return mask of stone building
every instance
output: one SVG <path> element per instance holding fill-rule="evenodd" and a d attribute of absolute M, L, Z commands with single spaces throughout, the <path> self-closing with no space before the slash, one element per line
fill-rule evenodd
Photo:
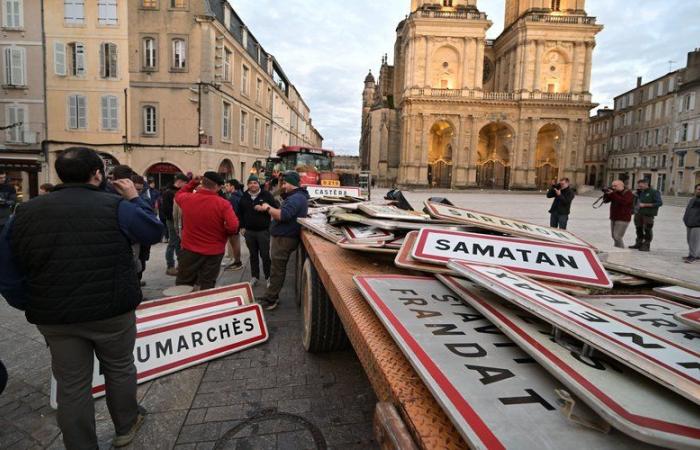
<path fill-rule="evenodd" d="M 555 177 L 568 176 L 576 185 L 585 183 L 584 154 L 589 110 L 594 107 L 590 92 L 592 57 L 596 35 L 603 29 L 585 10 L 585 0 L 506 0 L 505 29 L 495 41 L 485 40 L 486 32 L 492 25 L 485 13 L 478 10 L 476 0 L 412 0 L 410 15 L 398 25 L 392 66 L 385 56 L 377 80 L 370 72 L 365 81 L 360 152 L 364 169 L 371 171 L 378 184 L 424 187 L 518 189 L 544 188 Z"/>
<path fill-rule="evenodd" d="M 128 0 L 98 2 L 79 0 L 46 0 L 47 85 L 49 124 L 49 156 L 51 165 L 59 151 L 77 143 L 99 148 L 108 164 L 128 164 L 140 173 L 155 177 L 158 185 L 168 184 L 176 172 L 200 173 L 212 169 L 227 177 L 244 178 L 276 149 L 273 145 L 297 143 L 320 147 L 322 136 L 312 127 L 309 109 L 274 57 L 265 51 L 228 2 L 217 0 Z M 281 134 L 273 139 L 275 125 Z"/>
<path fill-rule="evenodd" d="M 672 189 L 678 194 L 693 194 L 694 186 L 700 183 L 700 48 L 688 54 L 687 66 L 683 71 L 677 95 L 675 121 L 675 136 L 673 148 Z"/>
<path fill-rule="evenodd" d="M 0 0 L 0 92 L 0 170 L 7 171 L 10 182 L 17 187 L 19 197 L 25 200 L 38 194 L 38 186 L 45 181 L 39 174 L 42 170 L 43 154 L 41 150 L 41 142 L 46 136 L 45 124 L 44 79 L 42 45 L 42 29 L 34 25 L 41 23 L 41 5 L 39 1 L 31 0 Z"/>
<path fill-rule="evenodd" d="M 612 133 L 614 111 L 606 107 L 602 109 L 598 109 L 596 115 L 591 117 L 589 121 L 585 154 L 584 158 L 585 174 L 586 172 L 585 184 L 596 188 L 600 188 L 607 182 L 605 169 L 607 161 L 610 138 Z"/>

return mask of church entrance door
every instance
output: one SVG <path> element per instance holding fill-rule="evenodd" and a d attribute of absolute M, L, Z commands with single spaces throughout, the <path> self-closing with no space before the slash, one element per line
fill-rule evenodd
<path fill-rule="evenodd" d="M 431 188 L 438 188 L 449 189 L 452 185 L 452 170 L 453 166 L 452 157 L 453 150 L 452 143 L 455 133 L 453 126 L 448 121 L 439 121 L 432 126 L 430 133 L 430 145 L 428 157 L 428 163 L 429 167 L 428 176 L 428 183 Z"/>
<path fill-rule="evenodd" d="M 483 127 L 479 134 L 477 174 L 477 183 L 480 188 L 489 189 L 508 189 L 510 182 L 510 157 L 512 144 L 514 141 L 514 131 L 510 126 L 502 122 L 493 122 Z"/>

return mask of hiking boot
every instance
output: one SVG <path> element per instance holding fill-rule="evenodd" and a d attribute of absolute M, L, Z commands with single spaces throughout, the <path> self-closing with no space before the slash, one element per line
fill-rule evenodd
<path fill-rule="evenodd" d="M 642 243 L 639 243 L 639 242 L 634 245 L 628 247 L 629 249 L 633 249 L 638 250 L 642 247 Z"/>
<path fill-rule="evenodd" d="M 226 267 L 225 270 L 230 271 L 228 270 L 236 271 L 241 270 L 243 267 L 243 265 L 241 261 L 235 261 Z"/>
<path fill-rule="evenodd" d="M 173 267 L 166 269 L 166 275 L 171 276 L 177 276 L 178 274 L 178 269 L 174 267 Z"/>
<path fill-rule="evenodd" d="M 138 405 L 138 412 L 137 416 L 136 421 L 130 430 L 126 435 L 115 435 L 112 442 L 112 447 L 118 448 L 126 446 L 132 443 L 137 433 L 141 427 L 145 419 L 147 412 L 141 405 Z"/>
<path fill-rule="evenodd" d="M 700 258 L 688 257 L 689 258 L 684 258 L 685 263 L 690 264 L 692 264 L 696 262 L 700 261 Z"/>
<path fill-rule="evenodd" d="M 260 304 L 262 308 L 266 310 L 267 311 L 271 311 L 277 308 L 278 306 L 279 300 L 277 299 L 270 299 L 264 296 L 262 296 L 256 300 L 256 303 Z"/>

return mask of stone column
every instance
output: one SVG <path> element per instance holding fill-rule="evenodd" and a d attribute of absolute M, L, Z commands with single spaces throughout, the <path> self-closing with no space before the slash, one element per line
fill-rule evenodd
<path fill-rule="evenodd" d="M 586 58 L 584 74 L 582 92 L 590 93 L 591 75 L 592 70 L 593 52 L 595 46 L 595 42 L 586 42 Z"/>
<path fill-rule="evenodd" d="M 426 45 L 425 64 L 425 77 L 424 86 L 427 88 L 431 87 L 431 81 L 430 77 L 431 73 L 430 66 L 431 60 L 432 42 L 428 36 L 425 36 Z"/>
<path fill-rule="evenodd" d="M 497 92 L 500 90 L 499 82 L 500 83 L 501 58 L 496 58 L 494 62 L 494 86 L 493 90 Z"/>
<path fill-rule="evenodd" d="M 469 66 L 467 62 L 468 48 L 468 44 L 469 38 L 465 37 L 462 40 L 462 45 L 461 60 L 462 62 L 460 72 L 459 87 L 462 89 L 468 89 L 468 84 Z"/>
<path fill-rule="evenodd" d="M 522 76 L 524 68 L 524 64 L 523 64 L 525 49 L 525 44 L 521 41 L 519 41 L 516 48 L 516 55 L 514 77 L 514 81 L 513 85 L 514 87 L 514 92 L 518 92 L 523 88 L 522 80 Z"/>
<path fill-rule="evenodd" d="M 581 59 L 580 52 L 579 53 L 580 43 L 578 42 L 573 42 L 572 57 L 572 70 L 570 82 L 569 92 L 574 93 L 580 92 L 579 85 L 579 81 L 581 78 L 579 75 L 579 71 Z"/>
<path fill-rule="evenodd" d="M 477 54 L 477 38 L 467 38 L 467 52 L 465 55 L 465 63 L 468 67 L 466 82 L 466 87 L 469 89 L 474 89 L 475 87 L 474 81 L 476 72 L 476 65 L 469 62 L 474 60 L 469 56 Z"/>
<path fill-rule="evenodd" d="M 526 91 L 531 90 L 532 86 L 532 82 L 530 79 L 532 73 L 534 72 L 530 70 L 529 60 L 531 56 L 534 52 L 534 48 L 536 45 L 536 41 L 532 40 L 527 41 L 525 55 L 523 59 L 523 66 L 521 88 L 522 91 Z"/>
<path fill-rule="evenodd" d="M 476 52 L 475 72 L 474 81 L 474 88 L 480 91 L 483 87 L 483 78 L 484 60 L 485 44 L 485 40 L 481 39 L 477 39 Z"/>
<path fill-rule="evenodd" d="M 541 80 L 541 66 L 542 56 L 544 45 L 544 41 L 538 40 L 535 42 L 536 48 L 534 81 L 533 84 L 533 91 L 540 91 L 541 87 L 540 88 Z"/>
<path fill-rule="evenodd" d="M 471 123 L 471 135 L 469 152 L 468 161 L 467 181 L 467 185 L 476 186 L 476 157 L 478 150 L 479 129 L 477 131 L 477 119 L 472 116 L 470 117 Z"/>

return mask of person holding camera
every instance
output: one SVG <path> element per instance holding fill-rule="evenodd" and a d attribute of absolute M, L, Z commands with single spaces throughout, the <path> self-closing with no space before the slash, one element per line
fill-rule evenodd
<path fill-rule="evenodd" d="M 610 203 L 610 216 L 612 237 L 616 248 L 625 248 L 624 243 L 624 236 L 632 219 L 635 198 L 633 193 L 629 190 L 621 180 L 615 180 L 612 184 L 610 188 L 604 188 L 604 203 Z"/>
<path fill-rule="evenodd" d="M 547 194 L 547 198 L 554 198 L 553 204 L 549 211 L 550 215 L 550 226 L 553 228 L 558 228 L 563 230 L 567 229 L 571 206 L 575 196 L 574 190 L 570 187 L 570 180 L 567 178 L 563 178 L 557 183 L 552 185 Z"/>
<path fill-rule="evenodd" d="M 687 238 L 689 249 L 689 257 L 683 258 L 686 263 L 691 264 L 700 261 L 700 184 L 695 185 L 695 196 L 691 198 L 687 206 L 684 216 L 684 223 L 687 228 Z"/>
<path fill-rule="evenodd" d="M 661 194 L 656 190 L 650 187 L 649 180 L 645 179 L 640 179 L 637 184 L 637 190 L 634 209 L 635 213 L 634 219 L 636 230 L 636 240 L 635 245 L 628 247 L 631 249 L 635 249 L 645 252 L 650 252 L 650 245 L 653 239 L 653 230 L 655 218 L 658 214 L 659 209 L 663 204 Z"/>

